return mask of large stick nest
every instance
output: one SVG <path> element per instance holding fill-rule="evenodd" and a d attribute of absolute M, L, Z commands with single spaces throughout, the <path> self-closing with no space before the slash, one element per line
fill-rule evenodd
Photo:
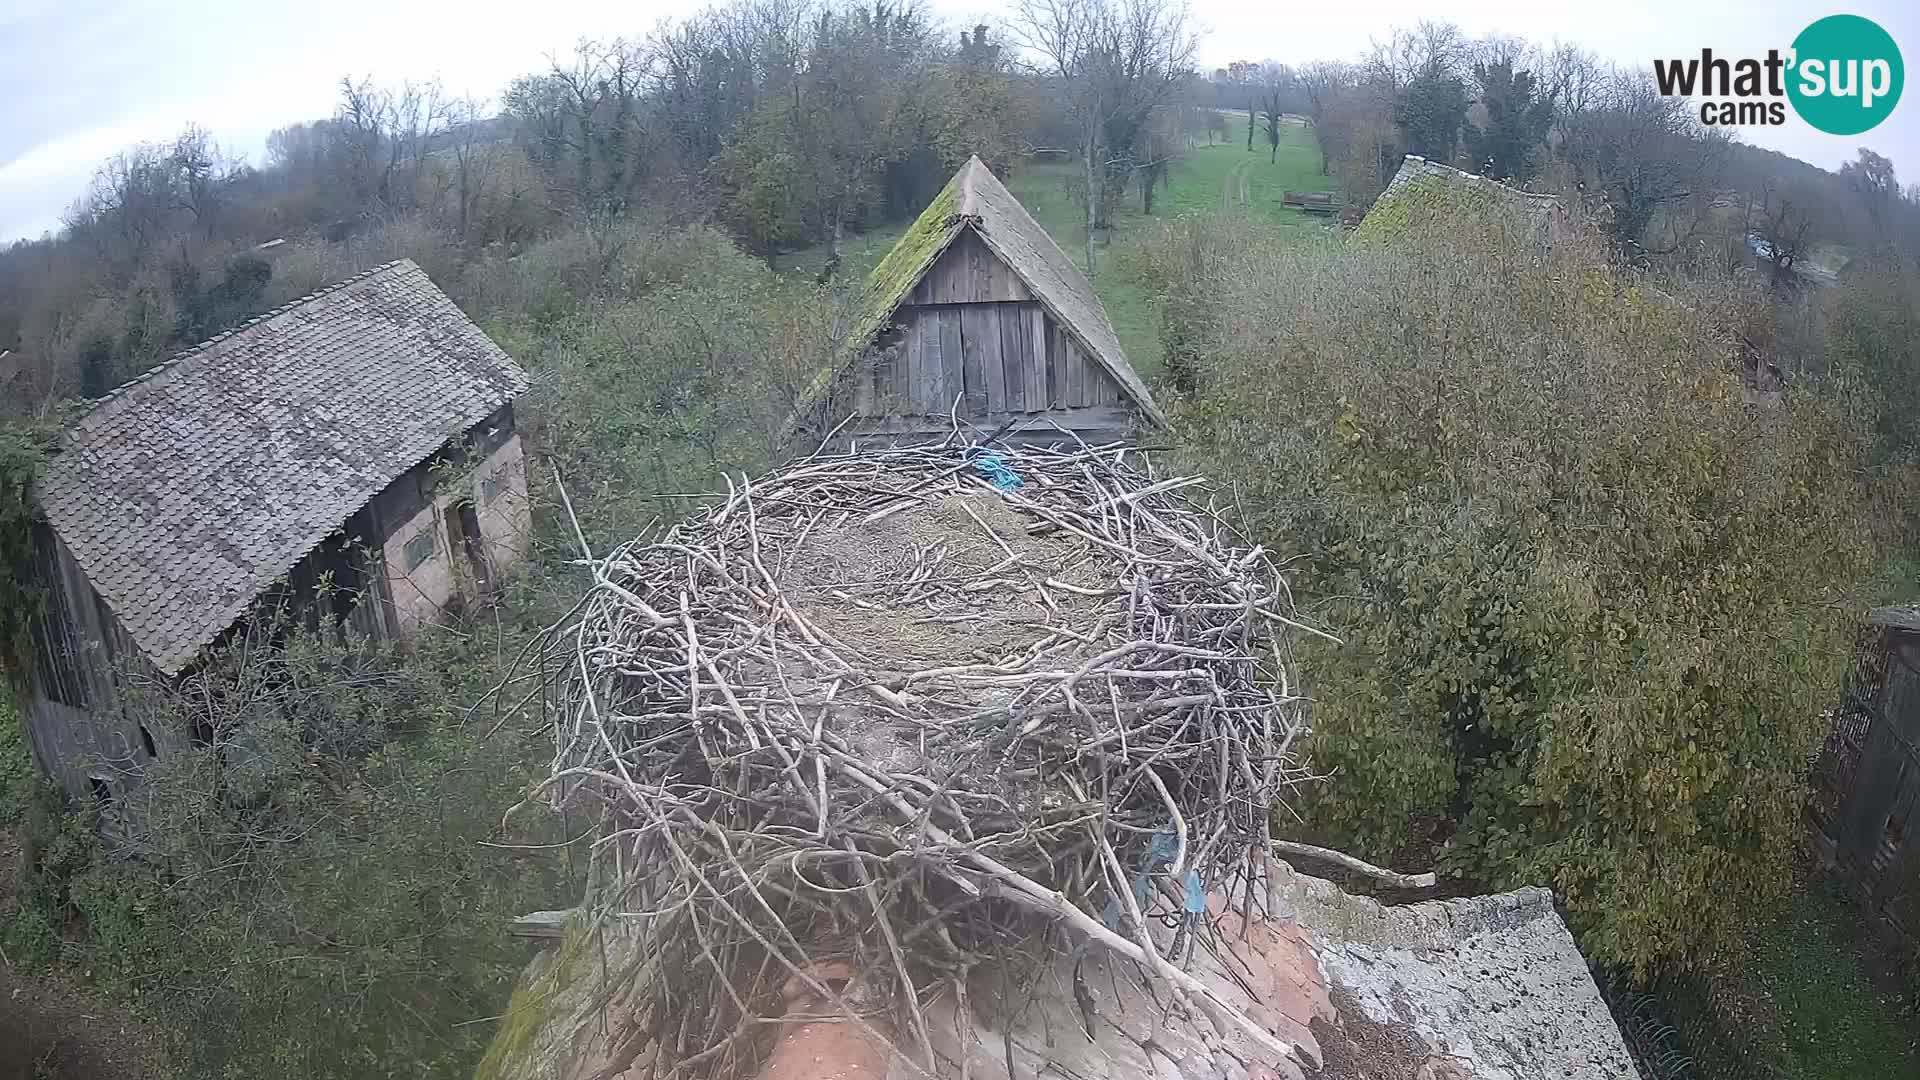
<path fill-rule="evenodd" d="M 1053 948 L 1107 948 L 1132 959 L 1144 977 L 1257 1038 L 1262 1034 L 1179 967 L 1182 955 L 1215 936 L 1202 894 L 1242 910 L 1258 905 L 1271 813 L 1299 772 L 1288 751 L 1302 724 L 1287 642 L 1299 624 L 1276 566 L 1194 501 L 1197 478 L 1156 479 L 1118 449 L 1004 450 L 921 448 L 813 457 L 736 487 L 715 507 L 662 535 L 588 560 L 596 584 L 545 650 L 557 751 L 551 793 L 600 811 L 592 909 L 627 924 L 638 958 L 614 975 L 633 1021 L 627 1046 L 659 1076 L 751 1076 L 797 996 L 895 1042 L 909 1073 L 943 1068 L 927 1034 L 926 1008 L 950 993 L 964 1006 L 976 966 L 1005 967 Z M 1148 933 L 1157 910 L 1179 925 L 1172 937 Z"/>

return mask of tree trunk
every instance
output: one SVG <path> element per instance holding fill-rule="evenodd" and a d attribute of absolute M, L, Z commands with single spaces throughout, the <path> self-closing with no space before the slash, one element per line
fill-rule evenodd
<path fill-rule="evenodd" d="M 824 284 L 833 280 L 841 266 L 844 231 L 843 200 L 835 199 L 830 213 L 829 246 L 828 259 L 819 276 L 819 282 Z"/>
<path fill-rule="evenodd" d="M 1253 144 L 1255 129 L 1255 113 L 1253 105 L 1250 103 L 1248 112 L 1249 114 L 1248 124 L 1247 151 L 1250 153 L 1253 148 Z"/>
<path fill-rule="evenodd" d="M 1095 267 L 1095 233 L 1102 190 L 1101 178 L 1103 171 L 1097 163 L 1095 130 L 1091 129 L 1087 133 L 1084 151 L 1087 190 L 1086 243 L 1086 271 L 1089 277 L 1093 275 Z"/>

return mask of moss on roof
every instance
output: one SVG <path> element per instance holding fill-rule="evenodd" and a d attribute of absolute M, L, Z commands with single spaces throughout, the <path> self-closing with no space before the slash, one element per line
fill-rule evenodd
<path fill-rule="evenodd" d="M 1553 195 L 1522 191 L 1499 182 L 1410 155 L 1349 237 L 1354 242 L 1364 244 L 1391 243 L 1434 222 L 1479 218 L 1491 223 L 1504 216 L 1523 229 L 1544 232 L 1548 216 L 1557 202 Z"/>
<path fill-rule="evenodd" d="M 892 319 L 894 311 L 963 224 L 958 212 L 964 168 L 944 186 L 869 275 L 857 307 L 857 314 L 843 344 L 846 352 L 855 355 L 864 350 Z M 832 363 L 822 370 L 802 395 L 803 409 L 825 396 L 838 372 L 838 366 Z"/>
<path fill-rule="evenodd" d="M 900 302 L 913 287 L 963 224 L 958 209 L 964 168 L 952 177 L 869 275 L 849 344 L 853 348 L 862 348 L 885 327 Z"/>
<path fill-rule="evenodd" d="M 1410 183 L 1397 185 L 1382 194 L 1351 234 L 1352 242 L 1364 244 L 1392 243 L 1425 222 L 1456 217 L 1462 213 L 1484 209 L 1489 201 L 1486 192 L 1472 188 L 1448 184 L 1434 177 L 1421 177 Z"/>
<path fill-rule="evenodd" d="M 1167 421 L 1153 401 L 1150 391 L 1127 361 L 1115 333 L 1088 279 L 976 155 L 958 170 L 869 275 L 843 349 L 856 359 L 892 321 L 895 311 L 963 228 L 973 228 L 991 252 L 1011 269 L 1066 331 L 1122 386 L 1147 418 L 1164 427 Z M 801 399 L 803 411 L 824 399 L 840 369 L 824 370 Z"/>

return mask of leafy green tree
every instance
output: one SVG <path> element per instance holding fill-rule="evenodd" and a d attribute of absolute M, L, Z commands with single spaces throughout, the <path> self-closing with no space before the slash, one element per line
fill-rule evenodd
<path fill-rule="evenodd" d="M 1263 543 L 1299 557 L 1296 594 L 1343 642 L 1305 646 L 1314 704 L 1310 759 L 1331 778 L 1300 794 L 1307 832 L 1378 858 L 1432 859 L 1477 887 L 1554 886 L 1588 955 L 1601 962 L 1645 965 L 1706 945 L 1784 893 L 1800 829 L 1804 769 L 1852 646 L 1851 590 L 1874 558 L 1859 479 L 1867 454 L 1861 399 L 1846 382 L 1798 386 L 1779 409 L 1755 414 L 1741 400 L 1737 336 L 1721 327 L 1718 308 L 1684 305 L 1616 278 L 1578 243 L 1537 250 L 1524 226 L 1467 203 L 1412 216 L 1382 241 L 1288 254 L 1259 236 L 1192 221 L 1170 232 L 1151 262 L 1176 295 L 1209 298 L 1180 340 L 1207 362 L 1181 426 L 1191 463 L 1228 487 Z"/>
<path fill-rule="evenodd" d="M 931 143 L 946 173 L 951 171 L 976 154 L 991 167 L 1002 170 L 1011 166 L 1019 152 L 1010 59 L 1000 42 L 989 39 L 987 26 L 979 25 L 970 33 L 961 33 L 959 48 L 935 67 L 926 97 L 927 121 Z"/>
<path fill-rule="evenodd" d="M 803 181 L 810 161 L 798 152 L 793 100 L 784 96 L 767 101 L 740 125 L 715 164 L 730 187 L 733 222 L 753 248 L 768 253 L 803 243 L 815 235 L 817 206 L 811 199 L 811 186 Z"/>
<path fill-rule="evenodd" d="M 1464 82 L 1452 74 L 1443 73 L 1418 77 L 1405 85 L 1395 99 L 1394 118 L 1402 133 L 1407 152 L 1443 162 L 1452 160 L 1466 120 L 1469 105 Z"/>
<path fill-rule="evenodd" d="M 1533 177 L 1545 152 L 1545 136 L 1554 119 L 1555 105 L 1532 71 L 1515 69 L 1511 58 L 1477 62 L 1472 69 L 1479 100 L 1486 114 L 1486 123 L 1469 125 L 1464 134 L 1475 171 L 1495 179 L 1525 181 Z"/>
<path fill-rule="evenodd" d="M 1920 275 L 1886 254 L 1850 271 L 1832 303 L 1827 340 L 1827 357 L 1836 370 L 1862 378 L 1876 394 L 1874 464 L 1884 483 L 1885 516 L 1894 534 L 1891 539 L 1909 553 L 1920 547 L 1920 461 Z"/>

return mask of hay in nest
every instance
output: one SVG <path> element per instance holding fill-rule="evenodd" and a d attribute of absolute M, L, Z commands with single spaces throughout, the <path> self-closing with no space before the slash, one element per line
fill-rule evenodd
<path fill-rule="evenodd" d="M 1146 980 L 1283 1055 L 1273 1038 L 1180 968 L 1180 958 L 1215 935 L 1199 894 L 1223 897 L 1243 914 L 1260 906 L 1271 811 L 1300 773 L 1288 751 L 1302 725 L 1287 643 L 1300 624 L 1275 565 L 1195 502 L 1196 478 L 1155 479 L 1116 448 L 998 452 L 1022 484 L 1004 493 L 986 480 L 977 449 L 919 448 L 812 457 L 734 488 L 724 502 L 659 537 L 587 559 L 596 584 L 544 651 L 557 751 L 548 793 L 602 813 L 589 906 L 639 941 L 628 970 L 607 973 L 632 1020 L 624 1042 L 646 1076 L 752 1076 L 798 989 L 803 997 L 891 1042 L 906 1075 L 943 1071 L 927 1032 L 926 1007 L 948 993 L 965 1003 L 976 967 L 1007 967 L 1056 949 L 1105 948 L 1134 961 Z M 1182 924 L 1164 952 L 1146 922 L 1170 907 Z"/>

